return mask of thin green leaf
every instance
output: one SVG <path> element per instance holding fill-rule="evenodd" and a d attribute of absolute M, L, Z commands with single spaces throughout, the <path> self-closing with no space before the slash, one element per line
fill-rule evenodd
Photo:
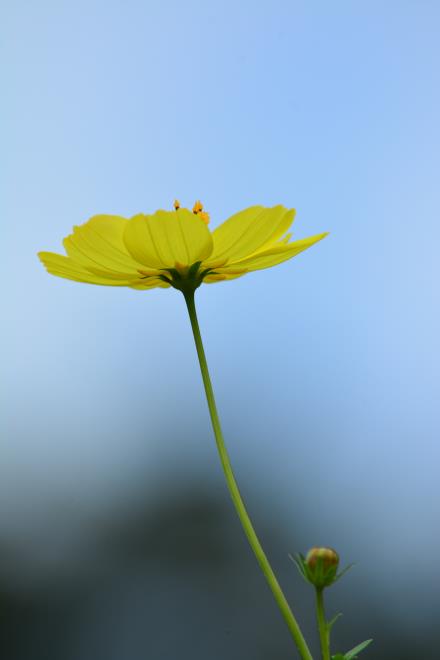
<path fill-rule="evenodd" d="M 338 619 L 344 615 L 341 613 L 337 613 L 327 624 L 329 632 L 330 632 L 332 628 Z"/>
<path fill-rule="evenodd" d="M 360 652 L 366 648 L 372 641 L 374 640 L 370 639 L 361 643 L 349 651 L 344 656 L 345 660 L 354 660 Z"/>
<path fill-rule="evenodd" d="M 339 654 L 333 655 L 331 656 L 331 660 L 345 660 L 345 656 L 343 654 L 337 653 Z"/>

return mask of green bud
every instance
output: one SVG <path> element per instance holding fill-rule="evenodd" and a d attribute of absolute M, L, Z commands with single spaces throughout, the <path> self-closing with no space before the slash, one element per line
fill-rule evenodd
<path fill-rule="evenodd" d="M 342 573 L 337 574 L 339 563 L 339 555 L 334 549 L 323 547 L 312 547 L 305 558 L 301 553 L 295 557 L 291 557 L 304 579 L 313 585 L 318 589 L 322 589 L 331 585 L 343 575 L 351 566 L 348 566 Z"/>
<path fill-rule="evenodd" d="M 312 583 L 318 588 L 322 588 L 330 586 L 334 581 L 337 573 L 339 562 L 339 556 L 337 552 L 331 548 L 321 547 L 313 547 L 308 552 L 305 560 L 307 576 Z"/>

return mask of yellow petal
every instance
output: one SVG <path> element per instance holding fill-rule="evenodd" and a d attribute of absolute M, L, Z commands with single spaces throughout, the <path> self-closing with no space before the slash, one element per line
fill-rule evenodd
<path fill-rule="evenodd" d="M 128 251 L 135 260 L 150 268 L 173 268 L 176 262 L 189 266 L 198 261 L 202 261 L 210 256 L 213 246 L 211 234 L 205 223 L 195 214 L 186 209 L 179 209 L 175 211 L 158 211 L 153 215 L 136 215 L 128 221 L 124 234 L 124 241 Z"/>
<path fill-rule="evenodd" d="M 171 285 L 158 278 L 149 277 L 144 280 L 140 280 L 130 284 L 130 288 L 139 290 L 143 290 L 155 288 L 169 288 Z"/>
<path fill-rule="evenodd" d="M 230 268 L 231 272 L 241 267 L 249 271 L 267 268 L 276 265 L 293 257 L 305 250 L 324 238 L 329 233 L 323 233 L 314 236 L 296 241 L 291 243 L 285 244 L 281 242 L 272 247 L 257 253 L 249 257 L 217 269 L 219 273 L 227 274 Z"/>
<path fill-rule="evenodd" d="M 247 270 L 242 270 L 235 273 L 222 273 L 224 274 L 217 273 L 213 273 L 205 277 L 203 280 L 204 283 L 212 283 L 229 280 L 236 279 L 246 274 Z"/>
<path fill-rule="evenodd" d="M 206 276 L 203 281 L 203 282 L 208 284 L 210 283 L 214 283 L 227 280 L 228 279 L 226 275 L 215 274 L 211 274 L 211 275 Z"/>
<path fill-rule="evenodd" d="M 63 244 L 69 257 L 76 262 L 98 275 L 102 275 L 106 277 L 111 273 L 115 274 L 115 279 L 129 279 L 138 276 L 138 269 L 142 266 L 134 260 L 128 252 L 123 241 L 123 233 L 128 222 L 124 217 L 100 215 L 92 218 L 83 225 L 75 227 L 73 233 L 63 240 Z"/>
<path fill-rule="evenodd" d="M 48 252 L 39 252 L 38 256 L 46 268 L 49 273 L 63 278 L 86 283 L 111 286 L 129 286 L 130 280 L 117 280 L 111 279 L 92 273 L 82 266 L 66 256 Z"/>
<path fill-rule="evenodd" d="M 221 225 L 213 233 L 214 247 L 212 258 L 226 257 L 231 261 L 236 261 L 249 256 L 255 252 L 270 246 L 286 233 L 293 221 L 295 213 L 294 209 L 289 210 L 280 205 L 270 208 L 256 206 L 246 209 L 232 216 Z"/>
<path fill-rule="evenodd" d="M 46 252 L 39 252 L 38 256 L 46 268 L 49 273 L 59 277 L 85 283 L 107 286 L 126 286 L 135 289 L 144 290 L 158 287 L 163 288 L 171 286 L 157 277 L 143 277 L 139 275 L 136 277 L 125 278 L 121 275 L 109 272 L 105 276 L 98 274 L 92 272 L 68 257 L 54 253 Z"/>

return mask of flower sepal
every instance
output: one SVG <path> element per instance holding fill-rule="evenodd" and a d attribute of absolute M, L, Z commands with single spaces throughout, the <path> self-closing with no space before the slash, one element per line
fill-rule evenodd
<path fill-rule="evenodd" d="M 175 268 L 164 269 L 160 278 L 167 282 L 177 289 L 181 291 L 184 295 L 193 293 L 202 283 L 205 277 L 211 270 L 210 268 L 201 270 L 200 267 L 202 262 L 198 261 L 189 267 L 176 262 Z"/>

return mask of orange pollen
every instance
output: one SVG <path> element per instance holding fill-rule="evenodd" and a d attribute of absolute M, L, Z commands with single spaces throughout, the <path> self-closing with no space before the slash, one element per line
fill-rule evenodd
<path fill-rule="evenodd" d="M 205 224 L 209 224 L 210 217 L 208 213 L 203 211 L 199 211 L 197 214 L 197 216 L 201 219 L 202 219 Z"/>
<path fill-rule="evenodd" d="M 179 200 L 175 199 L 174 202 L 173 206 L 176 211 L 180 209 L 180 204 Z"/>

